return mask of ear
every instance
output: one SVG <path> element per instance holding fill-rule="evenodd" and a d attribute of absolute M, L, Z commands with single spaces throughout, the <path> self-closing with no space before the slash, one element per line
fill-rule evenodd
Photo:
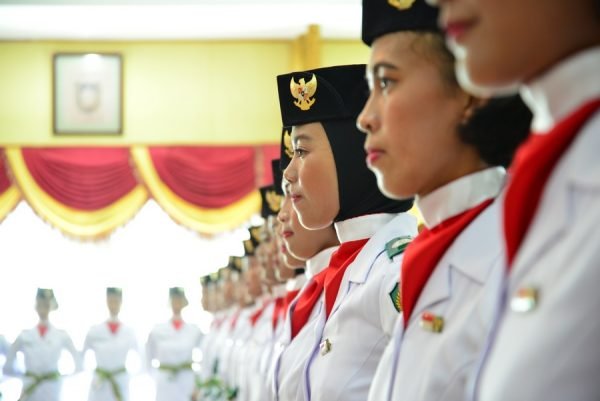
<path fill-rule="evenodd" d="M 468 94 L 466 104 L 463 110 L 463 116 L 462 114 L 461 124 L 466 124 L 477 110 L 487 104 L 489 99 L 487 98 L 479 98 Z"/>

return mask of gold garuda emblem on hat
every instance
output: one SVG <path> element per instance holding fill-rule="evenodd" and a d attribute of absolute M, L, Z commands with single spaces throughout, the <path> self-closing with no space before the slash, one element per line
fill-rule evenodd
<path fill-rule="evenodd" d="M 393 7 L 398 9 L 399 10 L 404 10 L 408 9 L 412 6 L 415 1 L 416 0 L 388 0 L 388 4 Z"/>
<path fill-rule="evenodd" d="M 251 240 L 244 240 L 243 243 L 245 251 L 248 254 L 250 254 L 254 252 L 254 246 Z"/>
<path fill-rule="evenodd" d="M 292 159 L 294 155 L 293 147 L 292 146 L 291 134 L 289 130 L 285 130 L 283 140 L 285 153 L 288 158 Z"/>
<path fill-rule="evenodd" d="M 281 203 L 282 197 L 272 190 L 270 190 L 266 192 L 265 197 L 266 200 L 270 210 L 275 213 L 279 212 L 281 205 Z"/>
<path fill-rule="evenodd" d="M 241 258 L 233 256 L 230 256 L 229 263 L 229 265 L 239 269 L 241 268 Z"/>
<path fill-rule="evenodd" d="M 249 231 L 250 231 L 251 237 L 256 241 L 254 242 L 259 242 L 260 238 L 260 234 L 262 227 L 263 226 L 258 226 L 254 227 L 251 227 Z"/>
<path fill-rule="evenodd" d="M 313 74 L 311 79 L 307 84 L 304 78 L 301 78 L 297 84 L 292 76 L 290 83 L 290 88 L 292 96 L 297 100 L 293 102 L 297 107 L 304 111 L 308 111 L 317 100 L 312 97 L 315 95 L 317 88 L 317 80 L 315 74 Z"/>

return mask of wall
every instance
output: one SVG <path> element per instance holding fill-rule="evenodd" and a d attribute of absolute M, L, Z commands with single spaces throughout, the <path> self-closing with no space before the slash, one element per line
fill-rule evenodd
<path fill-rule="evenodd" d="M 308 31 L 312 38 L 299 45 L 297 41 L 232 41 L 96 42 L 0 42 L 0 146 L 15 145 L 53 146 L 76 145 L 183 144 L 253 144 L 278 142 L 280 122 L 275 76 L 300 67 L 311 68 L 301 63 L 310 54 L 316 55 L 312 62 L 324 65 L 367 62 L 368 48 L 358 41 L 320 40 L 318 30 Z M 117 52 L 122 54 L 124 66 L 124 109 L 123 134 L 119 136 L 54 136 L 52 130 L 52 55 L 58 52 Z"/>

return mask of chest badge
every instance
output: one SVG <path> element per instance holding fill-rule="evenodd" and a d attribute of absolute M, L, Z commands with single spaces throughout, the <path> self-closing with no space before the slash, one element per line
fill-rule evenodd
<path fill-rule="evenodd" d="M 321 342 L 319 346 L 321 355 L 325 355 L 330 352 L 332 348 L 332 344 L 330 340 L 328 338 Z"/>
<path fill-rule="evenodd" d="M 421 315 L 420 323 L 420 327 L 425 330 L 435 333 L 440 333 L 443 331 L 444 323 L 444 318 L 427 311 Z"/>
<path fill-rule="evenodd" d="M 516 293 L 512 298 L 510 302 L 510 306 L 512 311 L 520 313 L 525 313 L 533 311 L 536 308 L 539 301 L 539 290 L 534 287 L 525 287 L 518 289 Z"/>

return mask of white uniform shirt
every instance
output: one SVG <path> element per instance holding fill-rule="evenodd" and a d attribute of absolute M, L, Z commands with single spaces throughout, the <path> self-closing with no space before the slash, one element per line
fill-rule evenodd
<path fill-rule="evenodd" d="M 272 345 L 275 346 L 277 341 L 281 335 L 284 329 L 285 325 L 285 321 L 286 315 L 282 318 L 278 318 L 277 322 L 273 336 L 273 341 L 276 342 Z M 273 298 L 285 297 L 287 293 L 287 284 L 281 284 L 273 288 Z"/>
<path fill-rule="evenodd" d="M 0 335 L 0 355 L 5 356 L 7 353 L 9 348 L 9 344 L 3 335 Z"/>
<path fill-rule="evenodd" d="M 200 377 L 203 381 L 213 377 L 218 358 L 218 348 L 217 343 L 219 339 L 219 334 L 227 316 L 225 310 L 214 314 L 213 320 L 207 334 L 203 338 L 201 347 L 202 355 L 202 361 Z"/>
<path fill-rule="evenodd" d="M 9 343 L 7 341 L 3 335 L 0 335 L 0 357 L 5 357 L 7 354 L 10 347 Z M 2 373 L 0 370 L 0 382 L 2 378 Z M 3 359 L 0 359 L 0 361 L 2 361 L 3 363 Z"/>
<path fill-rule="evenodd" d="M 499 298 L 504 268 L 501 259 L 503 238 L 499 223 L 500 215 L 499 202 L 495 202 L 487 208 L 464 229 L 450 246 L 437 265 L 419 297 L 406 329 L 402 318 L 398 321 L 393 338 L 385 351 L 369 394 L 369 401 L 376 401 L 405 399 L 413 401 L 464 400 L 469 375 L 474 368 L 492 324 L 493 316 Z M 426 225 L 430 228 L 479 204 L 498 195 L 505 181 L 505 169 L 499 167 L 487 169 L 462 177 L 439 188 L 417 201 Z M 425 310 L 444 319 L 444 325 L 441 333 L 435 333 L 420 327 L 420 317 Z"/>
<path fill-rule="evenodd" d="M 219 335 L 218 348 L 218 376 L 224 384 L 229 385 L 228 380 L 228 376 L 230 371 L 231 355 L 235 341 L 234 337 L 239 319 L 244 319 L 241 315 L 245 312 L 238 306 L 235 306 L 230 309 L 226 320 L 222 323 Z M 236 322 L 235 327 L 233 324 L 234 320 Z"/>
<path fill-rule="evenodd" d="M 496 329 L 483 360 L 482 373 L 477 387 L 480 400 L 491 401 L 500 400 L 555 401 L 573 400 L 582 401 L 594 401 L 600 398 L 600 320 L 596 317 L 600 306 L 600 228 L 600 113 L 596 112 L 585 124 L 548 179 L 535 216 L 515 258 L 506 287 L 505 300 L 498 314 Z M 549 128 L 585 103 L 600 96 L 600 46 L 577 54 L 555 66 L 523 90 L 524 98 L 534 112 L 535 130 L 540 131 Z M 520 290 L 538 290 L 538 301 L 523 309 L 517 295 Z"/>
<path fill-rule="evenodd" d="M 208 362 L 210 367 L 211 377 L 215 376 L 221 379 L 224 379 L 224 365 L 226 365 L 225 357 L 231 329 L 231 320 L 236 311 L 233 307 L 223 311 L 219 324 L 216 328 L 213 344 L 208 354 Z M 216 374 L 212 374 L 213 371 Z"/>
<path fill-rule="evenodd" d="M 5 366 L 5 372 L 9 374 L 14 372 L 12 370 L 17 352 L 22 352 L 24 356 L 25 367 L 28 374 L 41 375 L 58 372 L 58 364 L 62 351 L 66 350 L 72 355 L 77 370 L 79 370 L 81 365 L 79 355 L 75 348 L 71 339 L 65 331 L 56 328 L 52 325 L 48 323 L 48 328 L 43 338 L 36 327 L 22 331 L 9 350 Z M 28 401 L 60 401 L 62 379 L 44 381 L 32 392 L 30 396 L 24 399 Z M 23 390 L 29 387 L 34 381 L 32 377 L 23 376 Z"/>
<path fill-rule="evenodd" d="M 301 294 L 312 282 L 312 278 L 328 266 L 331 256 L 338 247 L 332 247 L 323 250 L 306 262 L 306 269 L 307 281 L 297 297 L 290 303 L 282 329 L 281 333 L 274 346 L 272 366 L 269 372 L 269 400 L 287 401 L 302 400 L 301 386 L 304 363 L 308 357 L 307 350 L 315 341 L 313 322 L 321 307 L 323 297 L 316 303 L 306 324 L 292 341 L 291 336 L 291 326 L 290 311 L 294 309 Z"/>
<path fill-rule="evenodd" d="M 272 317 L 275 303 L 270 297 L 263 302 L 264 309 L 253 327 L 250 337 L 245 346 L 246 350 L 244 358 L 242 380 L 246 379 L 242 386 L 246 386 L 245 399 L 238 398 L 238 401 L 246 400 L 255 401 L 265 401 L 266 385 L 266 379 L 261 370 L 261 359 L 269 350 L 273 331 L 272 328 Z"/>
<path fill-rule="evenodd" d="M 192 353 L 194 349 L 200 347 L 202 336 L 200 329 L 192 324 L 184 323 L 179 330 L 176 330 L 172 322 L 156 325 L 150 333 L 146 348 L 148 361 L 156 360 L 162 365 L 175 366 L 192 362 Z M 183 370 L 176 374 L 156 368 L 155 372 L 156 384 L 156 401 L 189 401 L 195 387 L 193 370 Z"/>
<path fill-rule="evenodd" d="M 119 322 L 119 327 L 115 334 L 111 332 L 107 321 L 100 324 L 92 326 L 86 336 L 84 343 L 84 353 L 88 350 L 92 350 L 95 356 L 97 368 L 101 369 L 108 372 L 113 372 L 125 368 L 127 357 L 130 351 L 138 351 L 139 356 L 139 349 L 133 329 Z M 92 381 L 88 401 L 111 401 L 116 400 L 110 382 L 95 373 Z M 129 380 L 127 372 L 113 373 L 113 377 L 119 387 L 121 396 L 123 401 L 129 400 Z"/>
<path fill-rule="evenodd" d="M 250 316 L 257 308 L 253 305 L 242 309 L 229 339 L 227 343 L 231 344 L 228 355 L 226 355 L 227 361 L 227 366 L 224 371 L 225 377 L 225 383 L 231 388 L 238 390 L 238 396 L 241 400 L 244 397 L 243 392 L 247 389 L 242 386 L 244 367 L 242 363 L 246 349 L 246 345 L 252 333 L 252 327 L 250 321 Z"/>
<path fill-rule="evenodd" d="M 414 237 L 417 233 L 416 219 L 408 214 L 375 214 L 351 219 L 334 224 L 341 243 L 371 237 L 346 271 L 342 280 L 337 297 L 329 318 L 325 322 L 325 312 L 323 307 L 314 321 L 315 341 L 309 348 L 309 358 L 305 365 L 303 388 L 304 399 L 312 401 L 342 401 L 365 400 L 378 363 L 393 331 L 394 326 L 400 315 L 392 296 L 399 280 L 400 266 L 397 260 L 390 259 L 386 251 L 386 244 L 397 237 Z M 325 342 L 330 348 L 328 352 L 323 352 Z"/>
<path fill-rule="evenodd" d="M 284 330 L 288 316 L 288 311 L 289 310 L 285 310 L 283 315 L 278 318 L 275 329 L 271 331 L 270 338 L 263 356 L 260 362 L 260 371 L 265 383 L 265 390 L 264 397 L 261 401 L 267 400 L 269 396 L 272 397 L 273 379 L 272 371 L 275 353 L 275 348 L 279 349 L 279 340 Z M 298 296 L 300 292 L 305 286 L 308 280 L 306 273 L 297 276 L 289 280 L 284 286 L 280 296 L 286 297 L 290 291 L 299 291 L 294 298 L 289 300 L 288 309 L 290 306 Z"/>

